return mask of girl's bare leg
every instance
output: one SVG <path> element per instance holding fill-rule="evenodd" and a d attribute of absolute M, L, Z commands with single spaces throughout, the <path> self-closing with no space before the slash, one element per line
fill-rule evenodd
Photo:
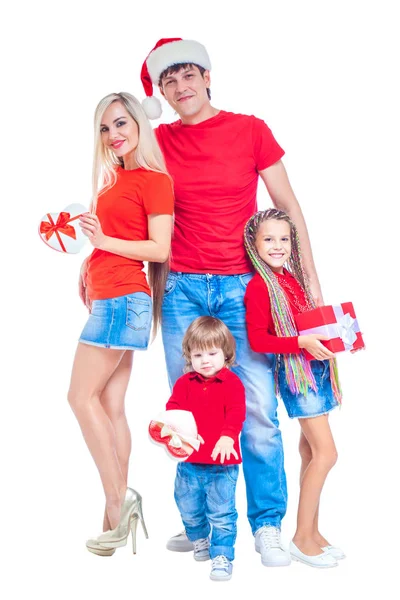
<path fill-rule="evenodd" d="M 117 453 L 115 432 L 110 420 L 101 403 L 100 398 L 110 378 L 118 366 L 125 351 L 109 349 L 79 343 L 75 356 L 68 395 L 68 400 L 81 428 L 84 438 L 99 471 L 106 498 L 107 513 L 110 527 L 113 529 L 119 524 L 121 506 L 125 496 L 126 488 L 126 481 L 120 465 Z"/>
<path fill-rule="evenodd" d="M 321 546 L 314 541 L 315 529 L 315 519 L 318 519 L 318 510 L 321 492 L 327 475 L 337 460 L 337 453 L 328 421 L 328 414 L 313 418 L 299 419 L 302 431 L 311 449 L 311 459 L 302 474 L 296 533 L 293 540 L 297 547 L 305 554 L 312 556 L 321 554 Z"/>
<path fill-rule="evenodd" d="M 101 395 L 100 400 L 101 404 L 110 420 L 115 433 L 116 445 L 116 450 L 125 485 L 127 486 L 127 482 L 130 452 L 131 452 L 131 437 L 129 428 L 125 413 L 125 396 L 131 373 L 133 357 L 133 351 L 126 351 L 117 367 L 107 383 Z M 103 531 L 107 531 L 111 528 L 107 514 L 107 510 L 105 509 L 103 525 Z"/>
<path fill-rule="evenodd" d="M 311 448 L 303 432 L 301 430 L 299 446 L 299 450 L 301 458 L 300 481 L 300 487 L 302 482 L 304 474 L 311 460 L 312 456 Z M 316 543 L 322 548 L 330 544 L 319 531 L 319 504 L 314 518 L 313 527 L 313 538 Z"/>

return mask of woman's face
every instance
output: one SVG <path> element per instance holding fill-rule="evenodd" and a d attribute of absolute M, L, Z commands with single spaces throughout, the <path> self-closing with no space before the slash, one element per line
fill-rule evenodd
<path fill-rule="evenodd" d="M 121 102 L 115 101 L 104 112 L 100 127 L 101 138 L 104 145 L 108 147 L 119 158 L 125 158 L 129 155 L 133 155 L 138 144 L 139 138 L 139 131 L 137 123 L 129 114 Z"/>

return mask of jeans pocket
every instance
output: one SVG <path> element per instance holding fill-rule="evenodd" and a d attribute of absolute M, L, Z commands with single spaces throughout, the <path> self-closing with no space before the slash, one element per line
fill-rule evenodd
<path fill-rule="evenodd" d="M 164 296 L 165 297 L 171 294 L 174 290 L 176 286 L 178 278 L 176 274 L 174 273 L 169 273 L 168 276 L 167 280 L 165 285 Z"/>
<path fill-rule="evenodd" d="M 239 275 L 239 280 L 244 290 L 246 290 L 248 284 L 253 277 L 254 275 L 254 273 L 244 273 L 246 274 Z"/>
<path fill-rule="evenodd" d="M 138 331 L 147 329 L 151 321 L 151 300 L 148 296 L 148 300 L 141 297 L 136 297 L 135 294 L 127 297 L 126 325 L 132 329 Z"/>
<path fill-rule="evenodd" d="M 177 471 L 177 474 L 175 479 L 174 490 L 174 496 L 177 501 L 181 500 L 187 496 L 191 490 L 188 479 Z"/>
<path fill-rule="evenodd" d="M 239 473 L 239 469 L 238 465 L 227 465 L 225 468 L 225 474 L 230 482 L 236 485 L 238 478 Z"/>
<path fill-rule="evenodd" d="M 221 466 L 220 470 L 216 472 L 212 482 L 209 495 L 211 500 L 217 505 L 221 505 L 231 501 L 234 499 L 235 495 L 236 480 L 232 479 L 231 475 L 226 474 L 229 467 L 225 466 L 226 467 Z"/>

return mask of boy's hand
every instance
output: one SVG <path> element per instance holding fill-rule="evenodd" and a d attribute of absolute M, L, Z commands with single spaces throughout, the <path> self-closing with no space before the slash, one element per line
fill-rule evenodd
<path fill-rule="evenodd" d="M 238 455 L 234 448 L 234 441 L 231 437 L 225 436 L 221 436 L 217 442 L 215 446 L 211 455 L 211 458 L 215 461 L 220 454 L 220 464 L 224 463 L 225 458 L 230 459 L 231 453 L 238 460 Z"/>

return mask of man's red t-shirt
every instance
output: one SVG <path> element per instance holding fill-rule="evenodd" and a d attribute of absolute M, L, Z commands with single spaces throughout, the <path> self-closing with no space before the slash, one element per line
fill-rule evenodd
<path fill-rule="evenodd" d="M 280 160 L 284 153 L 266 124 L 256 117 L 220 111 L 217 115 L 196 125 L 184 125 L 180 120 L 171 124 L 162 124 L 155 131 L 166 161 L 168 170 L 174 181 L 175 201 L 175 218 L 171 270 L 180 272 L 221 274 L 242 274 L 253 270 L 246 253 L 243 242 L 243 231 L 245 223 L 257 210 L 256 197 L 258 173 Z"/>
<path fill-rule="evenodd" d="M 214 462 L 211 455 L 217 442 L 221 436 L 230 436 L 234 441 L 234 448 L 238 455 L 238 460 L 231 454 L 230 459 L 225 459 L 224 464 L 235 464 L 242 463 L 238 438 L 245 419 L 245 389 L 238 376 L 225 367 L 211 378 L 205 378 L 200 374 L 194 371 L 184 375 L 177 380 L 173 388 L 172 394 L 166 406 L 166 410 L 184 410 L 192 412 L 197 425 L 198 432 L 202 437 L 205 443 L 200 445 L 199 450 L 191 455 L 185 462 L 209 464 L 220 464 L 220 455 Z"/>
<path fill-rule="evenodd" d="M 148 240 L 148 215 L 157 213 L 173 215 L 174 196 L 171 179 L 165 174 L 140 168 L 128 171 L 118 166 L 117 171 L 117 181 L 114 186 L 99 196 L 96 212 L 105 235 L 125 240 Z M 98 249 L 94 249 L 89 259 L 87 281 L 87 289 L 90 300 L 104 299 L 122 296 L 140 291 L 144 292 L 150 295 L 150 291 L 143 268 L 143 261 L 131 259 Z"/>

